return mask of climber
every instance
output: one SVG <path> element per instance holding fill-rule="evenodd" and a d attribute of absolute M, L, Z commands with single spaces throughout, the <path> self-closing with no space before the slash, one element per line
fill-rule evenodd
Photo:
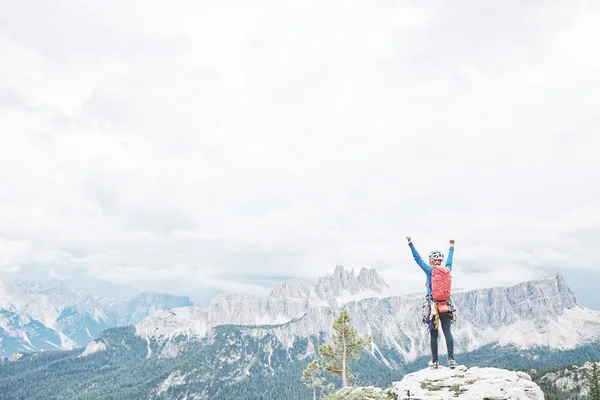
<path fill-rule="evenodd" d="M 448 366 L 451 368 L 456 368 L 457 364 L 454 358 L 454 343 L 450 325 L 455 321 L 455 309 L 450 298 L 451 273 L 453 258 L 455 240 L 449 240 L 450 246 L 445 268 L 441 266 L 445 255 L 437 249 L 429 253 L 429 265 L 424 262 L 415 248 L 410 236 L 407 236 L 407 240 L 415 260 L 425 273 L 427 277 L 426 285 L 427 287 L 427 293 L 425 301 L 423 305 L 423 317 L 422 322 L 428 325 L 430 336 L 430 344 L 432 355 L 432 359 L 429 363 L 430 367 L 435 369 L 439 367 L 438 356 L 438 347 L 439 325 L 441 324 L 445 339 L 448 355 Z"/>

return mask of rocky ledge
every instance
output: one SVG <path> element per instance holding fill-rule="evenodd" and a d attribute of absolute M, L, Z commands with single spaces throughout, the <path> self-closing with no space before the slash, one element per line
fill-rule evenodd
<path fill-rule="evenodd" d="M 355 388 L 345 388 L 326 398 L 333 400 L 357 400 L 361 399 L 384 400 L 494 400 L 544 400 L 544 394 L 538 385 L 534 383 L 529 375 L 523 372 L 494 368 L 486 368 L 459 366 L 453 370 L 442 366 L 438 369 L 424 369 L 407 375 L 400 381 L 393 383 L 392 388 L 382 389 L 373 387 Z"/>

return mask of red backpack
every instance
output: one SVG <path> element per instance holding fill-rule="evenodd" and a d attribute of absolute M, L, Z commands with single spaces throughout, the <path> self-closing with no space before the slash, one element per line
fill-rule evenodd
<path fill-rule="evenodd" d="M 432 290 L 431 294 L 433 299 L 437 301 L 446 301 L 450 298 L 451 294 L 451 285 L 452 281 L 451 272 L 449 268 L 440 266 L 438 267 L 433 267 L 431 276 L 432 282 Z"/>

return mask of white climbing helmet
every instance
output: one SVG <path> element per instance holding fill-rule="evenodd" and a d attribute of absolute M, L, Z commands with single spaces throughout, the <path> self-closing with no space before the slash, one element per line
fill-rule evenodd
<path fill-rule="evenodd" d="M 437 250 L 434 250 L 429 253 L 429 258 L 430 260 L 437 259 L 442 260 L 444 259 L 444 255 L 441 251 Z"/>

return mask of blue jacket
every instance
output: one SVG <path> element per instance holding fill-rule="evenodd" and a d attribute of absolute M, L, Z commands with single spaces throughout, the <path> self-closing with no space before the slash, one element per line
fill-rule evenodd
<path fill-rule="evenodd" d="M 427 295 L 430 295 L 432 290 L 431 281 L 432 267 L 423 260 L 417 251 L 412 242 L 410 242 L 409 245 L 412 252 L 414 258 L 417 263 L 425 273 L 427 277 Z M 453 254 L 454 250 L 454 246 L 450 246 L 445 266 L 452 270 Z"/>

